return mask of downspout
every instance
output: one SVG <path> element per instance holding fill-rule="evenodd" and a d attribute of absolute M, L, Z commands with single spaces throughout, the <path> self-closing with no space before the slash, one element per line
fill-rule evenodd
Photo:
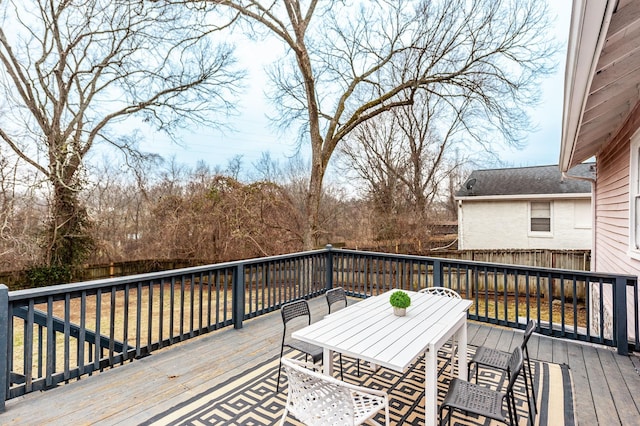
<path fill-rule="evenodd" d="M 465 249 L 464 226 L 463 212 L 462 205 L 463 201 L 459 199 L 458 202 L 458 249 L 461 250 Z"/>
<path fill-rule="evenodd" d="M 592 229 L 591 254 L 591 260 L 590 271 L 596 271 L 595 265 L 596 255 L 596 235 L 595 237 L 596 228 L 596 178 L 591 178 L 587 177 L 570 175 L 566 172 L 562 171 L 562 178 L 577 180 L 586 181 L 591 183 L 591 207 Z"/>

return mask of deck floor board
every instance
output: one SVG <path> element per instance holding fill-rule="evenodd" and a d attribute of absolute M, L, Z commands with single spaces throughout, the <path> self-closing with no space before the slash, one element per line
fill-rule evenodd
<path fill-rule="evenodd" d="M 115 425 L 137 424 L 224 381 L 245 371 L 248 366 L 278 355 L 282 329 L 280 312 L 273 312 L 247 321 L 242 329 L 225 328 L 156 352 L 147 357 L 81 380 L 43 392 L 36 392 L 6 402 L 6 412 L 0 415 L 0 425 L 78 424 Z M 533 334 L 529 346 L 531 357 L 547 361 L 568 363 L 573 376 L 577 419 L 579 425 L 610 424 L 617 418 L 621 424 L 636 424 L 640 414 L 640 377 L 636 368 L 640 365 L 636 355 L 620 356 L 611 349 Z M 512 348 L 521 341 L 523 331 L 468 322 L 468 344 L 476 346 L 483 345 L 501 349 Z M 310 301 L 313 322 L 327 314 L 326 300 L 320 297 Z"/>

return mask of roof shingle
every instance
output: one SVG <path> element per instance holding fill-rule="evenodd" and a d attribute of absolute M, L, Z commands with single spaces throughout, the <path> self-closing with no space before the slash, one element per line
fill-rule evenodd
<path fill-rule="evenodd" d="M 528 167 L 478 170 L 473 171 L 467 180 L 457 192 L 456 197 L 490 196 L 501 195 L 555 194 L 591 193 L 591 183 L 587 181 L 568 178 L 563 177 L 558 165 Z M 595 178 L 595 162 L 579 164 L 566 173 L 570 176 L 577 176 L 585 178 Z"/>

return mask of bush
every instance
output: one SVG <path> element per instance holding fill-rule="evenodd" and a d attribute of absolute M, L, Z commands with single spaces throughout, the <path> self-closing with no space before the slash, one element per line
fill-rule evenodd
<path fill-rule="evenodd" d="M 35 266 L 26 271 L 27 280 L 31 288 L 38 288 L 58 284 L 67 283 L 71 281 L 72 275 L 71 268 L 67 266 Z"/>
<path fill-rule="evenodd" d="M 399 290 L 393 293 L 390 298 L 390 304 L 394 307 L 401 308 L 405 308 L 409 307 L 411 302 L 410 297 L 406 292 Z"/>

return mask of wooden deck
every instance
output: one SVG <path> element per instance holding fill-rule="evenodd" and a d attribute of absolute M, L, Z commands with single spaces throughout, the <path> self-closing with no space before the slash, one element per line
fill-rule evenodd
<path fill-rule="evenodd" d="M 0 425 L 82 424 L 111 425 L 117 424 L 128 425 L 140 423 L 176 404 L 186 400 L 243 371 L 250 365 L 276 356 L 279 352 L 282 326 L 279 311 L 246 322 L 241 330 L 227 328 L 171 347 L 147 357 L 81 380 L 44 392 L 37 392 L 6 402 L 6 413 L 0 414 Z M 577 418 L 580 425 L 640 425 L 640 363 L 637 355 L 619 356 L 611 349 L 534 335 L 528 344 L 532 358 L 569 365 L 573 376 Z M 469 344 L 490 346 L 503 350 L 510 350 L 521 341 L 521 331 L 470 323 L 468 331 Z M 315 320 L 326 313 L 325 298 L 316 298 L 310 302 Z"/>

